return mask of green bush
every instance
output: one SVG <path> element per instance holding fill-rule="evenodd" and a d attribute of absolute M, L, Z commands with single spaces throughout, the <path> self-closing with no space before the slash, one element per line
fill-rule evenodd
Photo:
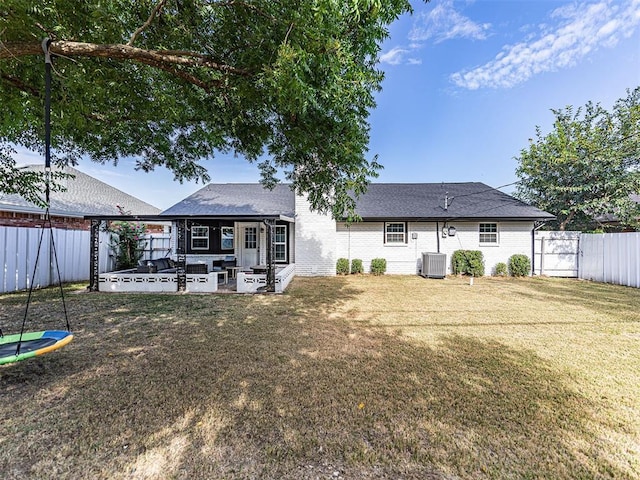
<path fill-rule="evenodd" d="M 497 276 L 506 276 L 508 272 L 507 264 L 503 262 L 500 262 L 495 265 L 494 270 L 494 275 Z"/>
<path fill-rule="evenodd" d="M 371 261 L 371 273 L 374 275 L 383 275 L 386 271 L 387 264 L 386 263 L 386 259 L 382 258 L 376 258 Z"/>
<path fill-rule="evenodd" d="M 465 274 L 477 277 L 483 276 L 485 271 L 483 255 L 481 251 L 471 250 L 456 250 L 452 256 L 452 270 L 454 274 Z"/>
<path fill-rule="evenodd" d="M 361 274 L 364 272 L 362 260 L 360 259 L 352 259 L 351 266 L 351 274 Z"/>
<path fill-rule="evenodd" d="M 531 273 L 531 266 L 530 259 L 526 255 L 520 254 L 514 254 L 509 259 L 509 274 L 514 277 L 527 276 Z"/>
<path fill-rule="evenodd" d="M 349 274 L 349 262 L 347 258 L 340 258 L 337 260 L 336 273 L 339 275 L 345 275 Z"/>

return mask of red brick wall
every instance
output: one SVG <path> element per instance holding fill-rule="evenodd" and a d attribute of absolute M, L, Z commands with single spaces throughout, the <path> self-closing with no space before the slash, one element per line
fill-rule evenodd
<path fill-rule="evenodd" d="M 31 227 L 41 227 L 44 223 L 44 215 L 29 213 L 23 213 L 0 211 L 0 226 Z M 53 216 L 51 218 L 53 227 L 62 229 L 89 230 L 90 226 L 90 222 L 80 218 Z"/>
<path fill-rule="evenodd" d="M 29 227 L 41 227 L 44 223 L 44 215 L 31 213 L 24 213 L 0 211 L 0 226 Z M 73 217 L 51 216 L 52 227 L 62 229 L 85 230 L 90 230 L 90 220 L 85 220 L 81 218 Z M 147 224 L 147 233 L 163 233 L 164 229 L 162 225 Z"/>

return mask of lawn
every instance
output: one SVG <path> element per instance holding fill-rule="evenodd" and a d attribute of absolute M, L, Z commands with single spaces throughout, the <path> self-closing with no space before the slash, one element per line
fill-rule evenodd
<path fill-rule="evenodd" d="M 76 339 L 64 348 L 41 357 L 0 368 L 0 478 L 184 479 L 243 478 L 332 479 L 579 478 L 640 478 L 640 293 L 638 289 L 561 279 L 476 279 L 473 286 L 464 278 L 425 279 L 415 276 L 353 276 L 330 278 L 296 278 L 285 295 L 194 295 L 94 294 L 81 291 L 79 285 L 67 287 L 67 305 Z M 56 289 L 38 292 L 31 308 L 31 329 L 62 327 Z M 18 330 L 26 298 L 25 294 L 0 295 L 0 325 L 7 334 Z"/>

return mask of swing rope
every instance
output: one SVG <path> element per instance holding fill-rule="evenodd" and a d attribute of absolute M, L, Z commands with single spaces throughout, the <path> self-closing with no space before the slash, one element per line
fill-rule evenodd
<path fill-rule="evenodd" d="M 20 333 L 19 340 L 16 347 L 16 358 L 20 353 L 21 347 L 33 291 L 39 262 L 44 233 L 48 224 L 48 228 L 50 239 L 50 249 L 53 253 L 63 309 L 67 331 L 70 332 L 70 327 L 62 283 L 57 253 L 54 240 L 53 229 L 50 212 L 50 183 L 51 165 L 50 158 L 51 128 L 50 121 L 51 99 L 51 58 L 49 49 L 51 42 L 51 38 L 45 38 L 42 42 L 42 47 L 45 59 L 45 201 L 46 205 L 45 216 L 45 222 L 42 228 L 38 244 L 38 248 L 30 284 L 29 291 Z"/>

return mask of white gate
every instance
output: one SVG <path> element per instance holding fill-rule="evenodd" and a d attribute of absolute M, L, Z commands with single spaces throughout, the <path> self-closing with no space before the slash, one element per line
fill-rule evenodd
<path fill-rule="evenodd" d="M 536 231 L 534 239 L 534 251 L 535 255 L 534 259 L 535 275 L 542 275 L 556 277 L 578 277 L 579 259 L 580 232 L 570 231 Z"/>

